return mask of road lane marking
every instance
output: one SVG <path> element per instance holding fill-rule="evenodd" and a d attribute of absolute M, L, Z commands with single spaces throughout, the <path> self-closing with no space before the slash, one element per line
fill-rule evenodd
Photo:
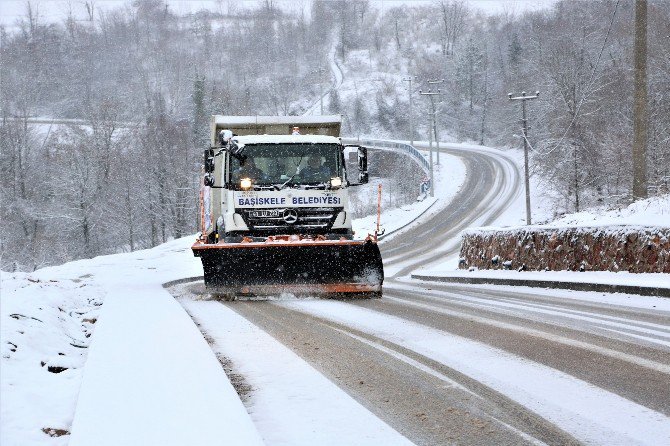
<path fill-rule="evenodd" d="M 666 374 L 670 374 L 670 366 L 622 352 L 553 334 L 530 328 L 526 328 L 511 324 L 481 317 L 454 310 L 450 310 L 432 305 L 415 302 L 407 299 L 392 297 L 385 294 L 383 298 L 403 304 L 461 318 L 488 325 L 544 339 L 565 345 L 576 347 L 628 362 Z"/>

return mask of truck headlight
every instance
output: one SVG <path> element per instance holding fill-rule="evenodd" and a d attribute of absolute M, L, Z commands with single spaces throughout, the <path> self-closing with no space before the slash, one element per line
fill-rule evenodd
<path fill-rule="evenodd" d="M 251 188 L 252 186 L 252 182 L 250 178 L 242 178 L 240 182 L 240 187 L 245 190 L 247 190 Z"/>
<path fill-rule="evenodd" d="M 342 179 L 339 177 L 333 177 L 335 178 L 331 178 L 330 183 L 331 187 L 334 188 L 338 188 L 342 186 Z"/>

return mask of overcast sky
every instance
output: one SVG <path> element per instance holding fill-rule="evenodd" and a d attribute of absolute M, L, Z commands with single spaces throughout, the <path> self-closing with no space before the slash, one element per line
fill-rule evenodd
<path fill-rule="evenodd" d="M 86 18 L 85 2 L 94 4 L 95 9 L 100 10 L 116 8 L 130 2 L 132 0 L 30 0 L 31 4 L 38 10 L 40 19 L 48 22 L 59 21 L 66 17 L 69 11 L 77 18 L 82 19 Z M 558 0 L 466 0 L 470 6 L 485 12 L 495 14 L 505 9 L 519 12 L 547 8 Z M 225 12 L 230 5 L 237 5 L 241 4 L 251 6 L 258 4 L 260 0 L 167 0 L 174 11 L 183 14 L 206 9 Z M 25 15 L 27 0 L 0 0 L 0 24 L 12 28 L 18 18 Z M 372 0 L 371 4 L 380 9 L 386 9 L 403 4 L 430 4 L 432 0 Z M 303 9 L 308 10 L 312 0 L 274 0 L 276 4 L 286 9 Z"/>

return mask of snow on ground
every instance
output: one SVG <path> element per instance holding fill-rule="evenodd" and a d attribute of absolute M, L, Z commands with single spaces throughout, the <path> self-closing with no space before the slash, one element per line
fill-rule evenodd
<path fill-rule="evenodd" d="M 670 311 L 670 299 L 664 297 L 650 296 L 643 296 L 634 294 L 616 293 L 610 293 L 583 291 L 564 289 L 550 289 L 521 286 L 516 286 L 494 285 L 496 290 L 504 291 L 508 290 L 518 293 L 526 293 L 534 295 L 543 295 L 555 297 L 559 297 L 562 299 L 583 301 L 656 311 Z M 417 282 L 408 277 L 398 278 L 392 289 L 415 289 Z M 475 290 L 491 289 L 492 285 L 484 284 L 459 284 L 459 288 L 464 287 Z M 423 285 L 425 289 L 432 289 L 431 282 L 426 281 Z"/>
<path fill-rule="evenodd" d="M 296 301 L 279 303 L 284 306 L 358 329 L 426 356 L 485 384 L 527 407 L 559 426 L 584 443 L 601 444 L 644 444 L 651 445 L 670 444 L 670 425 L 666 416 L 554 369 L 483 344 L 392 316 L 334 301 Z"/>
<path fill-rule="evenodd" d="M 95 326 L 104 292 L 83 273 L 48 276 L 34 274 L 1 272 L 1 285 L 2 303 L 0 310 L 2 369 L 0 391 L 2 395 L 0 414 L 2 421 L 0 432 L 0 445 L 22 444 L 42 444 L 67 445 L 68 437 L 63 435 L 70 429 L 80 383 L 91 335 Z"/>
<path fill-rule="evenodd" d="M 3 348 L 1 386 L 1 445 L 113 445 L 152 444 L 171 445 L 220 443 L 228 441 L 232 444 L 260 444 L 259 436 L 215 357 L 190 318 L 161 285 L 168 280 L 202 274 L 200 261 L 192 256 L 189 247 L 195 237 L 187 237 L 147 250 L 77 261 L 27 274 L 2 274 L 1 318 Z M 65 367 L 69 369 L 56 374 L 48 372 L 48 367 Z M 89 349 L 87 336 L 95 326 L 95 331 Z"/>
<path fill-rule="evenodd" d="M 613 210 L 599 209 L 570 214 L 564 216 L 546 225 L 547 227 L 586 226 L 598 226 L 621 225 L 650 226 L 670 227 L 670 194 L 663 195 L 642 200 L 633 203 L 626 208 Z"/>
<path fill-rule="evenodd" d="M 244 376 L 246 383 L 253 388 L 248 407 L 252 419 L 268 445 L 310 446 L 315 445 L 411 445 L 412 443 L 375 416 L 284 345 L 227 307 L 213 301 L 194 301 L 188 297 L 179 300 L 201 326 L 214 340 L 213 348 L 232 361 L 236 372 Z"/>
<path fill-rule="evenodd" d="M 249 444 L 260 443 L 259 435 L 213 353 L 192 321 L 161 285 L 168 281 L 202 274 L 200 262 L 189 250 L 193 237 L 186 237 L 152 249 L 78 261 L 29 273 L 2 273 L 0 311 L 2 354 L 0 443 L 4 445 L 71 444 L 206 444 L 222 441 L 227 435 L 232 443 Z M 335 417 L 351 416 L 357 420 L 346 433 L 335 427 L 314 429 L 312 444 L 337 443 L 361 430 L 370 433 L 370 443 L 405 441 L 297 357 L 291 358 L 292 372 L 301 375 L 301 387 L 288 375 L 283 385 L 268 386 L 263 370 L 245 359 L 261 353 L 267 363 L 284 361 L 288 356 L 278 344 L 264 351 L 249 344 L 239 344 L 248 346 L 225 350 L 258 387 L 249 412 L 264 439 L 286 444 L 298 444 L 294 428 L 308 416 L 316 424 L 327 424 L 328 420 L 315 416 L 336 406 Z M 580 394 L 582 408 L 598 403 L 610 408 L 593 420 L 574 419 L 568 426 L 586 440 L 603 438 L 606 434 L 625 440 L 638 437 L 640 425 L 648 422 L 649 442 L 667 434 L 658 425 L 657 415 L 579 382 L 563 390 Z M 464 181 L 465 168 L 458 158 L 442 155 L 442 166 L 436 170 L 436 196 L 441 198 L 436 206 L 430 198 L 403 208 L 383 210 L 382 223 L 388 236 L 414 220 L 422 211 L 426 217 L 440 206 L 446 206 Z M 564 401 L 548 404 L 540 388 L 527 393 L 486 373 L 475 364 L 472 373 L 515 397 L 560 422 Z M 219 318 L 244 333 L 255 333 L 247 342 L 265 344 L 264 335 L 247 322 L 219 305 L 222 310 L 198 312 L 201 322 L 212 324 Z M 531 363 L 521 366 L 504 354 L 498 367 L 516 367 L 522 374 L 531 372 L 560 383 L 562 377 Z M 418 343 L 426 350 L 433 341 L 447 347 L 454 339 L 437 339 L 435 333 L 411 334 L 398 330 L 404 342 Z M 374 225 L 375 216 L 353 222 L 359 232 L 369 232 Z M 292 411 L 281 412 L 278 406 L 285 398 L 294 403 Z M 430 352 L 444 361 L 453 354 L 440 350 Z M 615 424 L 630 422 L 625 416 L 635 417 L 625 432 Z M 323 394 L 316 399 L 306 396 L 317 387 Z M 354 323 L 374 322 L 377 316 L 367 316 Z M 228 342 L 227 337 L 214 339 L 218 347 Z M 394 326 L 392 322 L 384 336 L 391 337 Z M 650 205 L 645 208 L 666 209 L 665 205 Z M 483 350 L 486 358 L 500 354 Z M 305 302 L 307 309 L 322 303 Z M 518 214 L 521 208 L 511 209 L 510 215 Z M 457 343 L 455 349 L 472 347 Z M 276 416 L 287 422 L 279 425 Z"/>
<path fill-rule="evenodd" d="M 670 228 L 670 193 L 638 201 L 631 204 L 626 208 L 610 210 L 603 208 L 564 215 L 558 219 L 541 224 L 535 224 L 528 226 L 522 224 L 507 225 L 505 220 L 498 220 L 493 226 L 477 228 L 477 230 L 495 230 L 506 229 L 513 230 L 519 228 L 535 228 L 539 229 L 548 228 L 593 227 L 601 228 L 605 227 L 628 226 L 634 226 L 642 228 L 649 227 L 659 227 Z"/>

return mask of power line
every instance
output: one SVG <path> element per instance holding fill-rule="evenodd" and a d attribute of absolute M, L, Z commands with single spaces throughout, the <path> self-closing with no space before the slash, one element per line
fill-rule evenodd
<path fill-rule="evenodd" d="M 432 111 L 433 115 L 433 128 L 434 136 L 436 144 L 437 160 L 437 165 L 440 165 L 440 153 L 439 136 L 438 132 L 437 127 L 436 109 L 433 101 L 432 96 L 428 96 L 431 98 Z M 440 80 L 437 79 L 433 80 L 427 80 L 428 85 L 436 85 L 444 83 L 444 79 Z M 438 95 L 442 94 L 438 88 Z"/>
<path fill-rule="evenodd" d="M 605 38 L 602 45 L 597 59 L 591 74 L 586 90 L 589 91 L 595 79 L 594 78 L 596 72 L 612 28 L 619 4 L 621 0 L 617 0 L 608 28 Z M 559 148 L 562 142 L 574 124 L 579 114 L 583 102 L 587 95 L 584 93 L 577 106 L 572 119 L 570 123 L 556 145 L 556 146 L 541 155 L 547 155 Z"/>
<path fill-rule="evenodd" d="M 414 136 L 413 121 L 413 110 L 412 87 L 412 81 L 416 81 L 417 77 L 410 76 L 401 80 L 405 82 L 409 82 L 408 92 L 409 94 L 409 130 L 410 136 L 409 134 L 410 145 L 414 146 L 413 134 Z"/>

